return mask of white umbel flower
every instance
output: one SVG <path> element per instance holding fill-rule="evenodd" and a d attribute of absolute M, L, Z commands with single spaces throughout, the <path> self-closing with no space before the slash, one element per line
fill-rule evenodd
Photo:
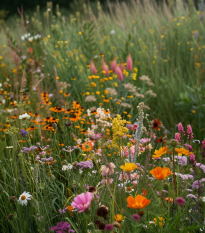
<path fill-rule="evenodd" d="M 22 115 L 19 115 L 19 119 L 30 119 L 30 115 L 29 115 L 26 113 Z"/>
<path fill-rule="evenodd" d="M 29 194 L 29 192 L 24 191 L 20 196 L 18 201 L 22 204 L 20 205 L 27 205 L 29 199 L 30 201 L 32 196 L 32 195 Z"/>

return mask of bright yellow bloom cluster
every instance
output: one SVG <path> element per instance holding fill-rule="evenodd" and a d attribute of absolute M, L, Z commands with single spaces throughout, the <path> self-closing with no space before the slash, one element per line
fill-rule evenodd
<path fill-rule="evenodd" d="M 126 120 L 122 120 L 121 116 L 119 115 L 118 114 L 116 119 L 115 117 L 112 122 L 113 139 L 113 141 L 117 142 L 116 141 L 119 139 L 125 134 L 128 133 L 128 129 L 125 127 L 123 126 L 126 124 Z"/>

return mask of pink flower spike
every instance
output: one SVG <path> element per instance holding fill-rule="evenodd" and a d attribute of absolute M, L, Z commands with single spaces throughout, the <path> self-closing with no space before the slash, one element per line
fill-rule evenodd
<path fill-rule="evenodd" d="M 120 68 L 123 73 L 123 70 L 125 70 L 125 67 L 122 61 L 120 64 Z"/>
<path fill-rule="evenodd" d="M 127 58 L 127 68 L 128 70 L 132 70 L 133 64 L 131 55 L 130 52 Z"/>
<path fill-rule="evenodd" d="M 105 62 L 103 58 L 102 63 L 102 67 L 105 72 L 106 76 L 110 75 L 109 74 L 109 70 L 108 67 Z"/>
<path fill-rule="evenodd" d="M 114 73 L 117 66 L 117 64 L 115 59 L 115 57 L 111 63 L 111 68 Z"/>
<path fill-rule="evenodd" d="M 76 196 L 74 199 L 75 200 L 71 203 L 71 207 L 72 206 L 80 211 L 78 212 L 80 213 L 86 210 L 90 207 L 91 202 L 93 198 L 93 193 L 89 192 L 85 193 L 87 194 L 83 193 L 81 194 Z"/>
<path fill-rule="evenodd" d="M 176 204 L 180 206 L 185 205 L 186 204 L 185 200 L 181 197 L 179 197 L 175 199 L 174 202 Z"/>
<path fill-rule="evenodd" d="M 91 59 L 90 68 L 91 72 L 94 74 L 98 73 L 97 72 L 97 70 L 94 63 L 93 59 Z"/>
<path fill-rule="evenodd" d="M 117 74 L 120 81 L 122 81 L 124 79 L 123 74 L 120 68 L 117 66 L 115 69 L 115 73 Z"/>

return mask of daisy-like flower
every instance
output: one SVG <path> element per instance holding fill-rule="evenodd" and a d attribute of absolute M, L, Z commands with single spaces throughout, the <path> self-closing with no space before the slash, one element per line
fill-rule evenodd
<path fill-rule="evenodd" d="M 24 191 L 20 196 L 18 201 L 22 204 L 20 205 L 27 205 L 29 199 L 30 201 L 32 196 L 32 195 L 29 194 L 29 192 Z"/>
<path fill-rule="evenodd" d="M 167 140 L 167 138 L 162 138 L 162 136 L 160 136 L 160 138 L 156 140 L 156 142 L 161 143 L 163 143 L 165 146 L 166 144 L 165 140 Z"/>
<path fill-rule="evenodd" d="M 131 187 L 125 187 L 125 191 L 126 193 L 130 193 L 134 191 L 135 190 Z"/>
<path fill-rule="evenodd" d="M 190 152 L 187 150 L 183 148 L 175 148 L 175 151 L 179 154 L 177 155 L 182 155 L 180 156 L 185 155 L 189 156 L 193 153 L 191 152 Z"/>
<path fill-rule="evenodd" d="M 93 148 L 93 143 L 90 141 L 86 142 L 82 144 L 82 149 L 85 153 L 87 151 L 88 152 L 92 150 Z"/>
<path fill-rule="evenodd" d="M 154 129 L 159 130 L 159 126 L 161 126 L 161 121 L 160 123 L 159 119 L 155 119 L 153 120 L 152 129 Z"/>
<path fill-rule="evenodd" d="M 155 150 L 154 153 L 155 154 L 151 156 L 154 158 L 158 158 L 165 154 L 170 152 L 170 150 L 168 150 L 168 146 L 164 146 L 166 147 L 162 147 L 158 150 Z"/>
<path fill-rule="evenodd" d="M 22 115 L 19 115 L 19 119 L 30 119 L 30 115 L 29 115 L 26 113 Z"/>

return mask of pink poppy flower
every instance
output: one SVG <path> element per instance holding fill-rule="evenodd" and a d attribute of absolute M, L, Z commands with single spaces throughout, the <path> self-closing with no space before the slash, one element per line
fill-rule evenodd
<path fill-rule="evenodd" d="M 71 203 L 71 207 L 72 206 L 75 208 L 79 209 L 79 213 L 80 213 L 86 210 L 90 207 L 92 199 L 93 199 L 93 193 L 89 192 L 85 193 L 87 194 L 83 193 L 81 194 L 76 196 L 74 199 L 75 200 Z"/>

